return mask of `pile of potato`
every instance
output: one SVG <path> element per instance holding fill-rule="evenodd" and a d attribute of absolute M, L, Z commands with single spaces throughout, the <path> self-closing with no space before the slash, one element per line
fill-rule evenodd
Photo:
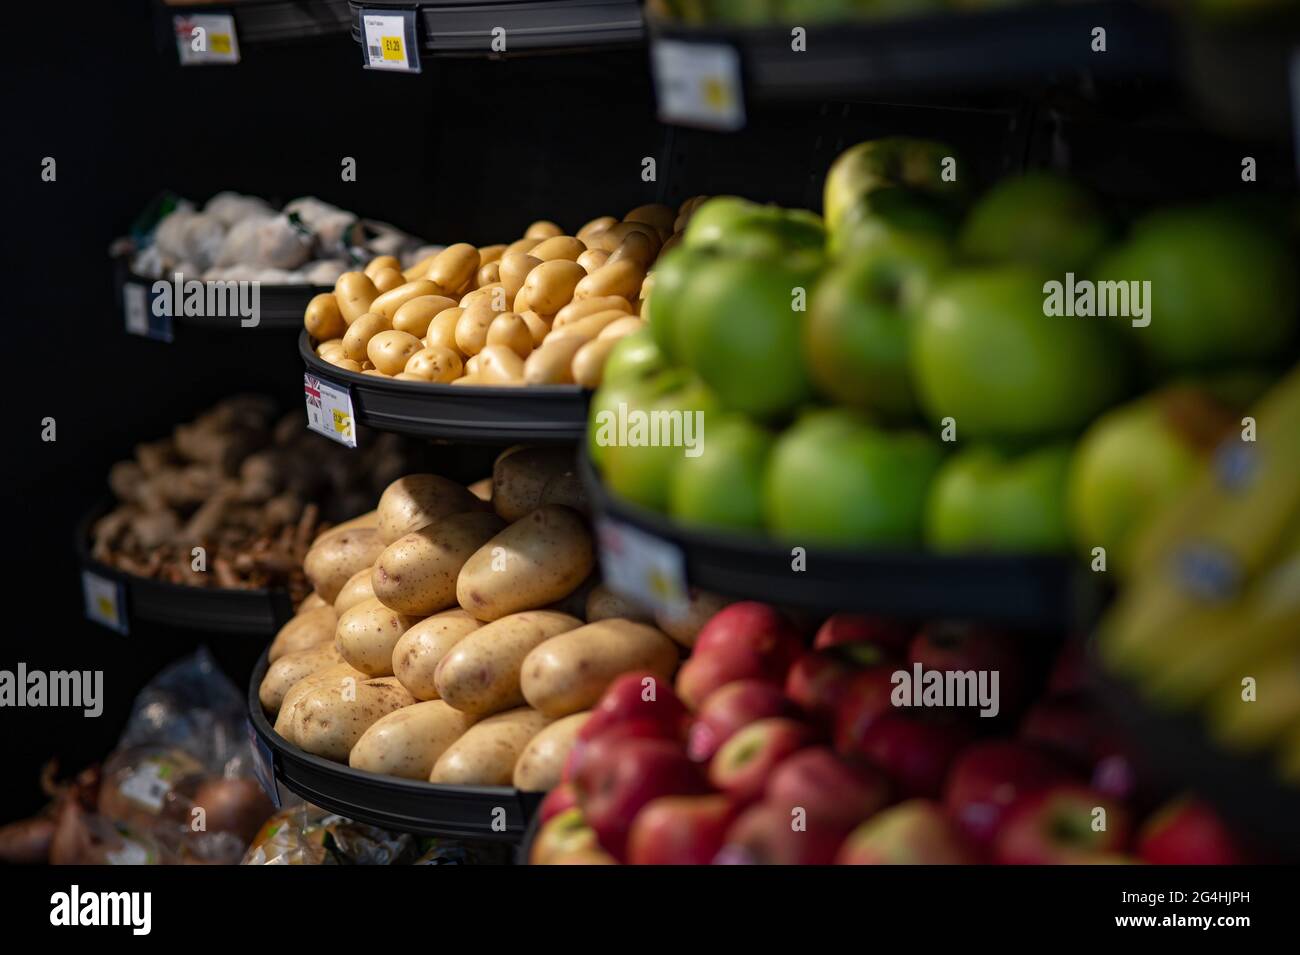
<path fill-rule="evenodd" d="M 677 211 L 660 204 L 638 206 L 620 220 L 608 215 L 589 222 L 571 236 L 551 221 L 537 221 L 514 243 L 479 247 L 464 243 L 454 244 L 404 270 L 393 256 L 375 257 L 362 272 L 347 272 L 338 279 L 334 292 L 315 296 L 309 304 L 303 321 L 322 360 L 350 371 L 407 381 L 499 386 L 577 384 L 592 388 L 599 385 L 605 360 L 618 339 L 642 327 L 641 308 L 651 283 L 647 275 L 658 255 L 678 242 L 692 212 L 706 197 L 686 200 Z"/>
<path fill-rule="evenodd" d="M 493 476 L 468 488 L 430 473 L 405 476 L 386 488 L 376 510 L 322 534 L 307 554 L 303 568 L 316 589 L 273 642 L 259 700 L 275 718 L 275 731 L 308 752 L 371 772 L 447 784 L 510 785 L 536 792 L 554 787 L 577 730 L 608 684 L 621 673 L 642 669 L 671 680 L 681 656 L 712 608 L 652 626 L 651 618 L 596 583 L 594 543 L 583 513 L 585 503 L 569 450 L 516 448 L 496 459 Z"/>

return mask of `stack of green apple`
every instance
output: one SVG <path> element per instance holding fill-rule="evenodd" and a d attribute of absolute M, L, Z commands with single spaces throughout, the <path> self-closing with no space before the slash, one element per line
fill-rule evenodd
<path fill-rule="evenodd" d="M 1295 338 L 1297 291 L 1286 235 L 1256 210 L 1223 203 L 1149 212 L 1122 235 L 1085 188 L 1043 171 L 1003 181 L 970 204 L 955 151 L 939 143 L 893 137 L 859 144 L 844 152 L 827 172 L 823 219 L 812 213 L 719 196 L 697 207 L 680 244 L 655 264 L 644 329 L 615 348 L 594 401 L 589 451 L 612 492 L 691 526 L 762 533 L 793 544 L 868 549 L 1038 553 L 1104 548 L 1122 568 L 1134 529 L 1191 481 L 1236 413 L 1276 375 L 1271 366 Z M 1148 319 L 1048 315 L 1048 283 L 1068 278 L 1150 283 Z M 700 453 L 678 446 L 628 446 L 599 426 L 620 408 L 702 414 Z"/>

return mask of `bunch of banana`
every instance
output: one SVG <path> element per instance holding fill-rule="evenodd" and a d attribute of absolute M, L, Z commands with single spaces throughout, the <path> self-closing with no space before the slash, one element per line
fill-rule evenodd
<path fill-rule="evenodd" d="M 1097 639 L 1102 660 L 1114 672 L 1130 680 L 1154 704 L 1172 711 L 1198 710 L 1204 715 L 1210 737 L 1221 747 L 1241 754 L 1276 753 L 1280 775 L 1300 786 L 1300 371 L 1298 367 L 1273 388 L 1253 410 L 1254 432 L 1245 429 L 1220 446 L 1191 491 L 1154 521 L 1138 545 L 1132 580 L 1102 624 Z"/>

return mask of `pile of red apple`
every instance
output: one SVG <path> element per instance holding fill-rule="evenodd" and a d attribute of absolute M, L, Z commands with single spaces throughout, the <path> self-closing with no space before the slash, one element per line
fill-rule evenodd
<path fill-rule="evenodd" d="M 1243 859 L 1235 839 L 1207 806 L 1191 799 L 1171 801 L 1138 827 L 1134 804 L 1151 801 L 1138 793 L 1133 766 L 1088 700 L 1080 655 L 1062 651 L 1045 679 L 1028 664 L 1024 637 L 985 627 L 940 624 L 913 630 L 897 622 L 844 613 L 830 617 L 818 628 L 810 650 L 802 633 L 775 607 L 744 601 L 723 609 L 704 626 L 672 689 L 645 672 L 625 674 L 607 689 L 568 756 L 562 782 L 541 804 L 542 824 L 530 850 L 531 862 L 554 864 L 935 864 L 988 863 L 1019 864 L 1136 862 L 1230 864 Z M 892 674 L 918 663 L 925 669 L 999 671 L 1000 713 L 983 719 L 974 708 L 902 708 L 891 702 Z"/>

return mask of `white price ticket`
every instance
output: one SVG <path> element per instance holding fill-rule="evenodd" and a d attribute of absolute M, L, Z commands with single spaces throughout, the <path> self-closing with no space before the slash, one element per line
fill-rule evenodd
<path fill-rule="evenodd" d="M 739 56 L 735 48 L 724 44 L 687 42 L 660 38 L 652 46 L 652 61 L 660 121 L 727 131 L 739 130 L 746 124 Z"/>
<path fill-rule="evenodd" d="M 170 767 L 156 761 L 147 761 L 122 782 L 119 788 L 122 795 L 143 807 L 155 813 L 161 811 L 166 795 L 172 791 L 172 784 L 167 778 L 171 773 Z"/>
<path fill-rule="evenodd" d="M 651 609 L 673 615 L 681 613 L 688 606 L 689 598 L 683 551 L 674 544 L 623 523 L 605 518 L 598 521 L 597 528 L 604 582 L 613 590 Z"/>
<path fill-rule="evenodd" d="M 415 11 L 381 13 L 363 11 L 362 17 L 365 63 L 367 69 L 407 72 L 420 72 L 419 53 L 416 48 Z"/>
<path fill-rule="evenodd" d="M 305 373 L 304 386 L 309 429 L 322 434 L 350 448 L 355 448 L 357 443 L 350 392 L 345 386 L 339 386 Z"/>
<path fill-rule="evenodd" d="M 129 632 L 125 611 L 125 601 L 122 585 L 117 581 L 106 578 L 87 569 L 82 575 L 84 606 L 86 617 L 91 620 L 123 634 Z"/>
<path fill-rule="evenodd" d="M 228 13 L 176 15 L 172 18 L 180 63 L 184 66 L 221 64 L 228 65 L 237 64 L 240 60 L 239 48 L 233 15 Z"/>

